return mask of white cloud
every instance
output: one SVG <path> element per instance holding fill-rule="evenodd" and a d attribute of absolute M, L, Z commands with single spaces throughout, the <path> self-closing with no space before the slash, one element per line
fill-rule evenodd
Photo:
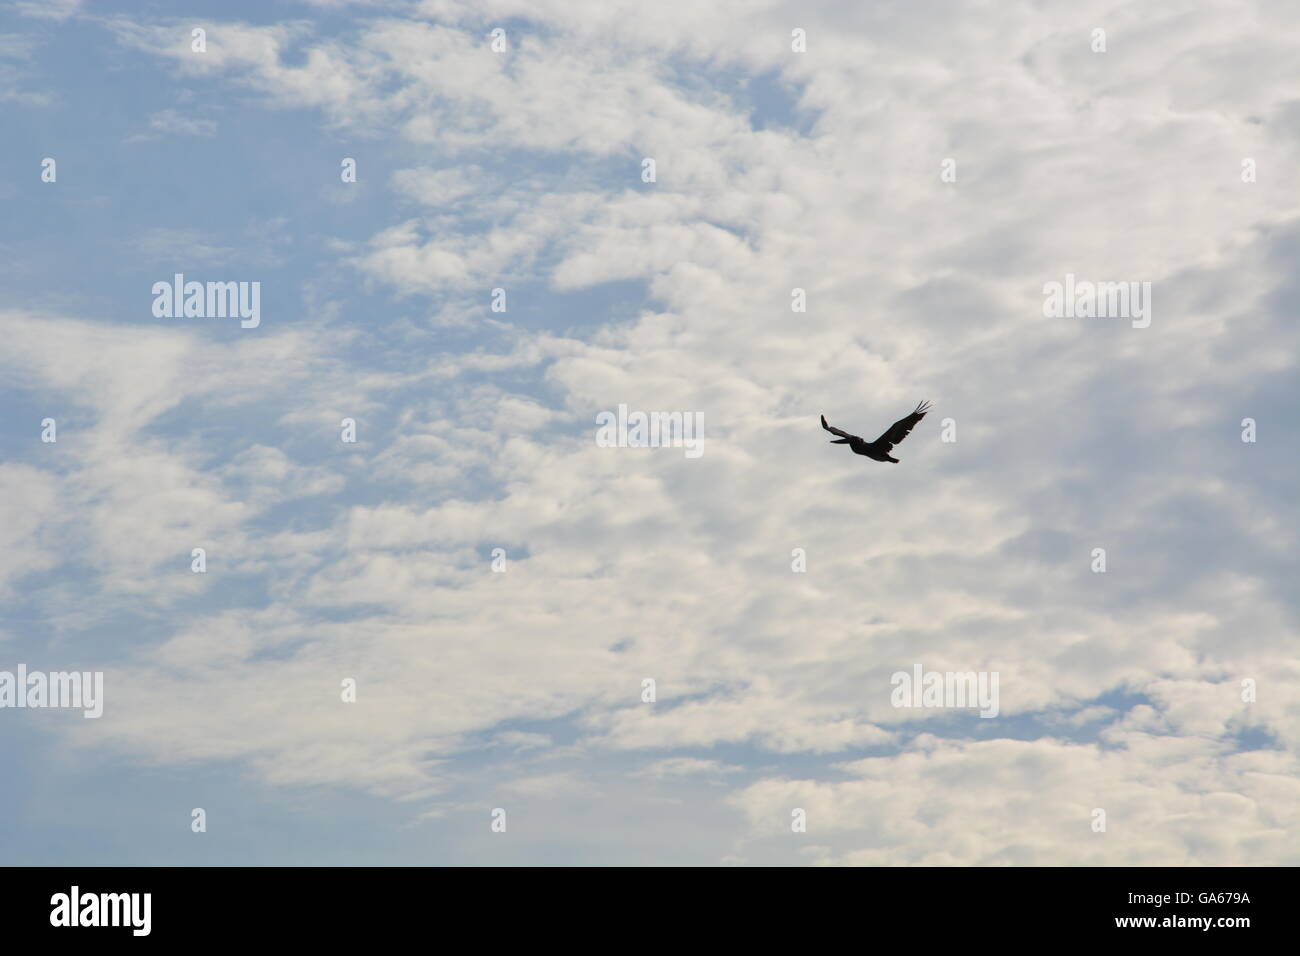
<path fill-rule="evenodd" d="M 14 0 L 13 9 L 21 16 L 60 21 L 68 19 L 78 14 L 83 9 L 83 0 Z"/>
<path fill-rule="evenodd" d="M 153 135 L 183 135 L 203 137 L 211 137 L 216 134 L 217 126 L 216 121 L 189 116 L 174 109 L 166 109 L 152 114 L 149 119 L 149 129 Z"/>
<path fill-rule="evenodd" d="M 739 790 L 734 802 L 753 824 L 752 858 L 762 859 L 790 840 L 791 808 L 806 810 L 808 831 L 798 841 L 814 846 L 813 862 L 844 865 L 1062 865 L 1175 866 L 1216 861 L 1223 865 L 1271 865 L 1294 860 L 1288 836 L 1297 827 L 1300 785 L 1294 778 L 1295 757 L 1278 752 L 1233 754 L 1207 741 L 1133 735 L 1118 751 L 1051 740 L 966 742 L 921 738 L 912 750 L 891 758 L 872 758 L 843 765 L 850 779 L 842 782 L 771 778 Z M 1104 811 L 1105 832 L 1094 830 L 1097 810 Z"/>

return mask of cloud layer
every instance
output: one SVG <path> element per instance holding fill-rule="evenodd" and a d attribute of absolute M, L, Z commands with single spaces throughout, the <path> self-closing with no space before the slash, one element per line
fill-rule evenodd
<path fill-rule="evenodd" d="M 449 813 L 518 812 L 520 860 L 554 859 L 552 841 L 589 846 L 564 823 L 580 813 L 603 848 L 581 858 L 650 863 L 644 828 L 676 859 L 704 863 L 1144 865 L 1298 863 L 1300 704 L 1296 661 L 1296 259 L 1300 241 L 1294 77 L 1300 28 L 1278 3 L 1137 8 L 915 5 L 436 3 L 328 7 L 328 20 L 206 22 L 207 52 L 192 52 L 189 20 L 142 22 L 127 11 L 84 22 L 157 73 L 229 102 L 218 122 L 180 105 L 124 121 L 123 135 L 227 136 L 241 113 L 299 115 L 348 145 L 297 160 L 323 193 L 365 189 L 388 204 L 356 228 L 318 222 L 307 204 L 258 211 L 274 226 L 215 236 L 182 224 L 141 222 L 134 248 L 168 278 L 175 259 L 212 278 L 258 278 L 258 262 L 316 256 L 259 329 L 149 318 L 143 290 L 127 321 L 13 303 L 0 316 L 5 382 L 61 425 L 57 445 L 40 445 L 33 422 L 17 460 L 0 468 L 8 512 L 0 585 L 41 611 L 51 662 L 73 649 L 108 672 L 106 716 L 56 730 L 70 748 L 110 748 L 135 767 L 232 763 L 268 786 L 346 788 L 399 802 L 435 826 Z M 1000 716 L 893 707 L 891 674 L 925 669 L 1000 673 Z M 1067 276 L 1153 284 L 1154 321 L 1043 318 L 1043 285 Z M 704 413 L 705 453 L 596 446 L 595 414 L 618 407 Z M 884 466 L 825 445 L 818 414 L 871 438 L 924 397 L 936 408 Z M 338 181 L 342 157 L 357 158 L 358 183 Z M 207 549 L 208 573 L 190 573 L 191 548 Z M 488 32 L 501 23 L 510 46 L 493 53 Z M 357 444 L 339 441 L 341 419 L 357 421 Z M 357 703 L 340 702 L 342 679 L 357 680 Z M 1239 440 L 1245 417 L 1258 421 L 1258 442 Z M 793 809 L 807 811 L 807 833 L 791 833 Z"/>

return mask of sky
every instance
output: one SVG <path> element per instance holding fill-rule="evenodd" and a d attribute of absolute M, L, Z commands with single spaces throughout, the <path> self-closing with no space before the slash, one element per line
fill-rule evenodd
<path fill-rule="evenodd" d="M 0 671 L 103 673 L 103 716 L 71 708 L 0 708 L 0 863 L 35 865 L 1300 865 L 1297 312 L 1300 305 L 1300 23 L 1290 2 L 713 2 L 573 0 L 6 1 L 0 27 Z M 702 453 L 598 442 L 597 418 L 622 406 L 703 421 Z M 259 319 L 156 315 L 154 284 L 187 281 L 258 283 Z M 898 706 L 897 674 L 996 674 L 996 716 L 968 706 Z M 1047 315 L 1048 287 L 1068 280 L 1144 288 L 1147 316 Z M 934 408 L 883 464 L 828 443 L 817 417 L 870 440 L 927 398 Z"/>

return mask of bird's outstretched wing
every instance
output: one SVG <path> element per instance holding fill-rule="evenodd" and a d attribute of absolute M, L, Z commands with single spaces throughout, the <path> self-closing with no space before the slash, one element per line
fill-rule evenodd
<path fill-rule="evenodd" d="M 857 437 L 838 428 L 829 425 L 822 414 L 821 419 L 822 428 L 844 439 L 849 440 L 857 439 Z"/>
<path fill-rule="evenodd" d="M 910 434 L 915 425 L 924 417 L 931 407 L 928 402 L 921 402 L 911 414 L 893 424 L 874 444 L 886 453 Z"/>

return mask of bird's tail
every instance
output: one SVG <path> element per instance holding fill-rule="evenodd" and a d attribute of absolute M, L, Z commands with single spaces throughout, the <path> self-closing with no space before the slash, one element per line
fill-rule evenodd
<path fill-rule="evenodd" d="M 829 443 L 836 444 L 845 444 L 849 443 L 849 439 L 834 439 Z"/>

